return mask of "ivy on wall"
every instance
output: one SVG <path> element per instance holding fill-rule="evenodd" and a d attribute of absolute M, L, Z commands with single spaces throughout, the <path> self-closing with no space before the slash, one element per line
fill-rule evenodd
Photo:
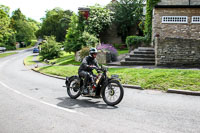
<path fill-rule="evenodd" d="M 146 3 L 146 9 L 145 22 L 144 33 L 147 40 L 147 42 L 151 43 L 149 42 L 151 42 L 152 28 L 152 15 L 154 14 L 152 14 L 154 6 L 159 2 L 161 1 L 159 0 L 147 0 Z"/>

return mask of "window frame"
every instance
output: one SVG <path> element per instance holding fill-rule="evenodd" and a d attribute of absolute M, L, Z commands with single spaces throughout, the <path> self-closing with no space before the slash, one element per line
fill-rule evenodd
<path fill-rule="evenodd" d="M 187 24 L 188 22 L 188 16 L 162 16 L 162 23 L 171 24 L 169 23 L 173 24 L 177 24 L 179 23 L 183 24 Z M 177 20 L 182 20 L 180 21 L 175 21 Z"/>
<path fill-rule="evenodd" d="M 200 23 L 200 18 L 200 16 L 192 16 L 192 20 L 191 23 Z M 199 20 L 199 21 L 194 21 L 194 18 L 198 18 Z"/>

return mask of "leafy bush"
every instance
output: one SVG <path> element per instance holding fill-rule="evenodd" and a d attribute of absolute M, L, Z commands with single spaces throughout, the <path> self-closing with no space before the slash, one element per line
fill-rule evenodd
<path fill-rule="evenodd" d="M 92 46 L 93 47 L 97 45 L 98 43 L 98 38 L 94 35 L 84 31 L 82 35 L 82 38 L 86 46 Z"/>
<path fill-rule="evenodd" d="M 151 42 L 152 28 L 152 23 L 153 9 L 156 4 L 162 0 L 147 0 L 146 3 L 146 11 L 145 20 L 144 29 L 144 33 L 146 37 L 146 41 L 150 43 Z"/>
<path fill-rule="evenodd" d="M 122 50 L 127 49 L 127 45 L 125 44 L 113 44 L 113 46 L 117 49 L 118 49 Z"/>
<path fill-rule="evenodd" d="M 83 41 L 81 38 L 82 36 L 82 32 L 83 32 L 81 27 L 79 23 L 79 19 L 77 15 L 74 13 L 71 17 L 71 21 L 69 25 L 69 30 L 68 28 L 67 33 L 66 35 L 64 44 L 65 46 L 65 51 L 68 52 L 75 52 L 81 50 L 81 48 L 84 42 Z"/>
<path fill-rule="evenodd" d="M 146 38 L 141 36 L 128 36 L 126 39 L 126 43 L 128 47 L 128 48 L 132 50 L 132 48 L 136 48 L 140 46 L 141 44 L 146 42 Z"/>
<path fill-rule="evenodd" d="M 84 57 L 89 55 L 89 52 L 90 48 L 89 47 L 85 47 L 81 49 L 80 54 L 81 59 L 85 58 Z"/>
<path fill-rule="evenodd" d="M 118 53 L 115 47 L 112 46 L 114 45 L 108 44 L 100 44 L 102 45 L 98 45 L 97 48 L 99 50 L 103 50 L 111 52 L 111 61 L 117 61 L 117 57 Z"/>
<path fill-rule="evenodd" d="M 7 51 L 8 50 L 16 50 L 16 47 L 15 46 L 5 45 Z"/>
<path fill-rule="evenodd" d="M 8 50 L 16 50 L 16 47 L 14 45 L 10 46 L 12 45 L 7 45 L 0 43 L 0 47 L 5 47 L 7 51 Z"/>
<path fill-rule="evenodd" d="M 31 40 L 31 44 L 29 45 L 34 46 L 35 46 L 35 45 L 37 41 L 38 40 Z"/>
<path fill-rule="evenodd" d="M 61 54 L 61 48 L 58 42 L 55 41 L 55 37 L 53 36 L 46 36 L 45 39 L 46 41 L 43 42 L 41 46 L 41 48 L 40 55 L 41 55 L 43 59 L 52 59 L 56 57 L 59 57 Z"/>
<path fill-rule="evenodd" d="M 112 15 L 113 13 L 112 11 L 106 8 L 104 8 L 99 5 L 94 5 L 96 6 L 90 6 L 90 15 L 87 21 L 85 21 L 86 25 L 85 23 L 85 30 L 91 34 L 93 34 L 98 37 L 99 37 L 100 33 L 105 30 L 112 24 L 112 20 L 114 19 Z"/>

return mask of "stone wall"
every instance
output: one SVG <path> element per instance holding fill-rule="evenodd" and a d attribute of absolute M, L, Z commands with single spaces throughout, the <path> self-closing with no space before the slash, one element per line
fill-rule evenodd
<path fill-rule="evenodd" d="M 159 66 L 200 66 L 200 40 L 190 39 L 184 39 L 172 38 L 168 38 L 162 39 L 158 37 L 156 37 L 155 42 L 155 46 L 156 52 L 155 50 L 156 61 L 156 65 Z"/>
<path fill-rule="evenodd" d="M 117 26 L 114 24 L 112 24 L 109 29 L 108 29 L 102 33 L 100 34 L 100 38 L 101 42 L 107 44 L 107 43 L 110 44 L 121 44 L 122 42 L 121 38 L 117 33 Z"/>
<path fill-rule="evenodd" d="M 153 28 L 152 37 L 153 35 L 153 39 L 155 35 L 159 34 L 161 38 L 171 37 L 172 38 L 176 38 L 191 39 L 195 39 L 200 40 L 200 23 L 191 23 L 192 16 L 200 16 L 200 8 L 155 8 L 154 10 L 153 25 L 152 30 Z M 184 24 L 177 23 L 162 23 L 162 16 L 188 16 L 188 23 Z"/>
<path fill-rule="evenodd" d="M 111 62 L 111 53 L 107 51 L 100 51 L 99 53 L 98 51 L 97 57 L 98 58 L 96 58 L 99 64 L 106 64 Z"/>
<path fill-rule="evenodd" d="M 99 64 L 106 64 L 111 62 L 111 53 L 107 51 L 99 51 L 97 55 L 97 58 L 96 58 Z M 82 60 L 80 56 L 80 51 L 78 51 L 77 53 L 76 51 L 75 60 L 76 61 L 82 61 Z"/>
<path fill-rule="evenodd" d="M 111 28 L 109 28 L 102 33 L 100 35 L 100 39 L 102 43 L 109 44 L 123 44 L 123 42 L 120 35 L 118 34 L 118 30 L 116 24 L 113 23 L 110 27 Z M 139 34 L 139 32 L 136 26 L 132 26 L 129 32 L 130 35 L 134 35 Z"/>

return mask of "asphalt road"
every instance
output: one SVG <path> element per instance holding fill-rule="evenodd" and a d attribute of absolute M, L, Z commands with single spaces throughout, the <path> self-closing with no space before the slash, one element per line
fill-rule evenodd
<path fill-rule="evenodd" d="M 0 133 L 113 133 L 190 133 L 200 133 L 200 97 L 176 94 L 170 94 L 159 91 L 147 90 L 137 90 L 125 88 L 125 93 L 124 98 L 120 104 L 115 107 L 106 106 L 102 99 L 94 99 L 81 97 L 75 100 L 69 98 L 66 94 L 66 90 L 62 86 L 64 85 L 64 81 L 59 79 L 49 77 L 32 71 L 26 68 L 23 64 L 23 59 L 33 53 L 29 50 L 4 58 L 0 58 Z"/>

